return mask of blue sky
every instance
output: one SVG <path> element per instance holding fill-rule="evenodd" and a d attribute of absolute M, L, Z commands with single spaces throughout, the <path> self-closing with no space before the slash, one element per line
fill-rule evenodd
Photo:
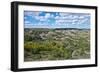
<path fill-rule="evenodd" d="M 62 12 L 51 12 L 37 11 L 24 11 L 24 24 L 25 28 L 78 28 L 83 29 L 81 28 L 90 29 L 90 14 L 88 13 L 76 13 Z"/>

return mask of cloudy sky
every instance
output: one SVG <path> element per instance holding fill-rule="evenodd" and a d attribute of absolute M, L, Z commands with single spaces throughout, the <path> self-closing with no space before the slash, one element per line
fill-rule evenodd
<path fill-rule="evenodd" d="M 51 12 L 37 11 L 24 11 L 24 24 L 25 28 L 82 28 L 89 29 L 90 27 L 90 14 L 88 13 L 75 13 L 61 12 Z"/>

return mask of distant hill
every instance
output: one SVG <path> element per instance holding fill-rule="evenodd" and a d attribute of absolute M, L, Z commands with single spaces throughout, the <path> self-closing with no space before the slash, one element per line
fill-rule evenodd
<path fill-rule="evenodd" d="M 89 30 L 91 29 L 83 28 L 25 28 L 25 29 L 29 30 L 27 29 L 36 30 L 44 30 L 42 31 L 47 30 L 45 31 L 50 30 L 52 30 L 50 29 L 55 30 Z"/>
<path fill-rule="evenodd" d="M 91 29 L 83 28 L 54 28 L 57 30 L 89 30 Z"/>

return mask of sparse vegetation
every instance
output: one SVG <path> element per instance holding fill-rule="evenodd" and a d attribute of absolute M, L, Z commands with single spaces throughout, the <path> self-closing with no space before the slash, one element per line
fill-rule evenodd
<path fill-rule="evenodd" d="M 40 61 L 55 60 L 59 60 L 76 59 L 85 59 L 90 58 L 90 30 L 88 29 L 66 29 L 68 28 L 64 29 L 63 28 L 59 29 L 54 29 L 32 28 L 25 28 L 24 31 L 24 61 Z"/>

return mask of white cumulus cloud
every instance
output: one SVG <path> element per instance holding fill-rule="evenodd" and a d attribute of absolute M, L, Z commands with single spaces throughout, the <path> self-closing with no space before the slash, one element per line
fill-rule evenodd
<path fill-rule="evenodd" d="M 45 18 L 48 18 L 52 15 L 50 13 L 46 13 L 45 16 Z"/>
<path fill-rule="evenodd" d="M 32 22 L 26 21 L 25 20 L 25 24 L 30 24 Z"/>

